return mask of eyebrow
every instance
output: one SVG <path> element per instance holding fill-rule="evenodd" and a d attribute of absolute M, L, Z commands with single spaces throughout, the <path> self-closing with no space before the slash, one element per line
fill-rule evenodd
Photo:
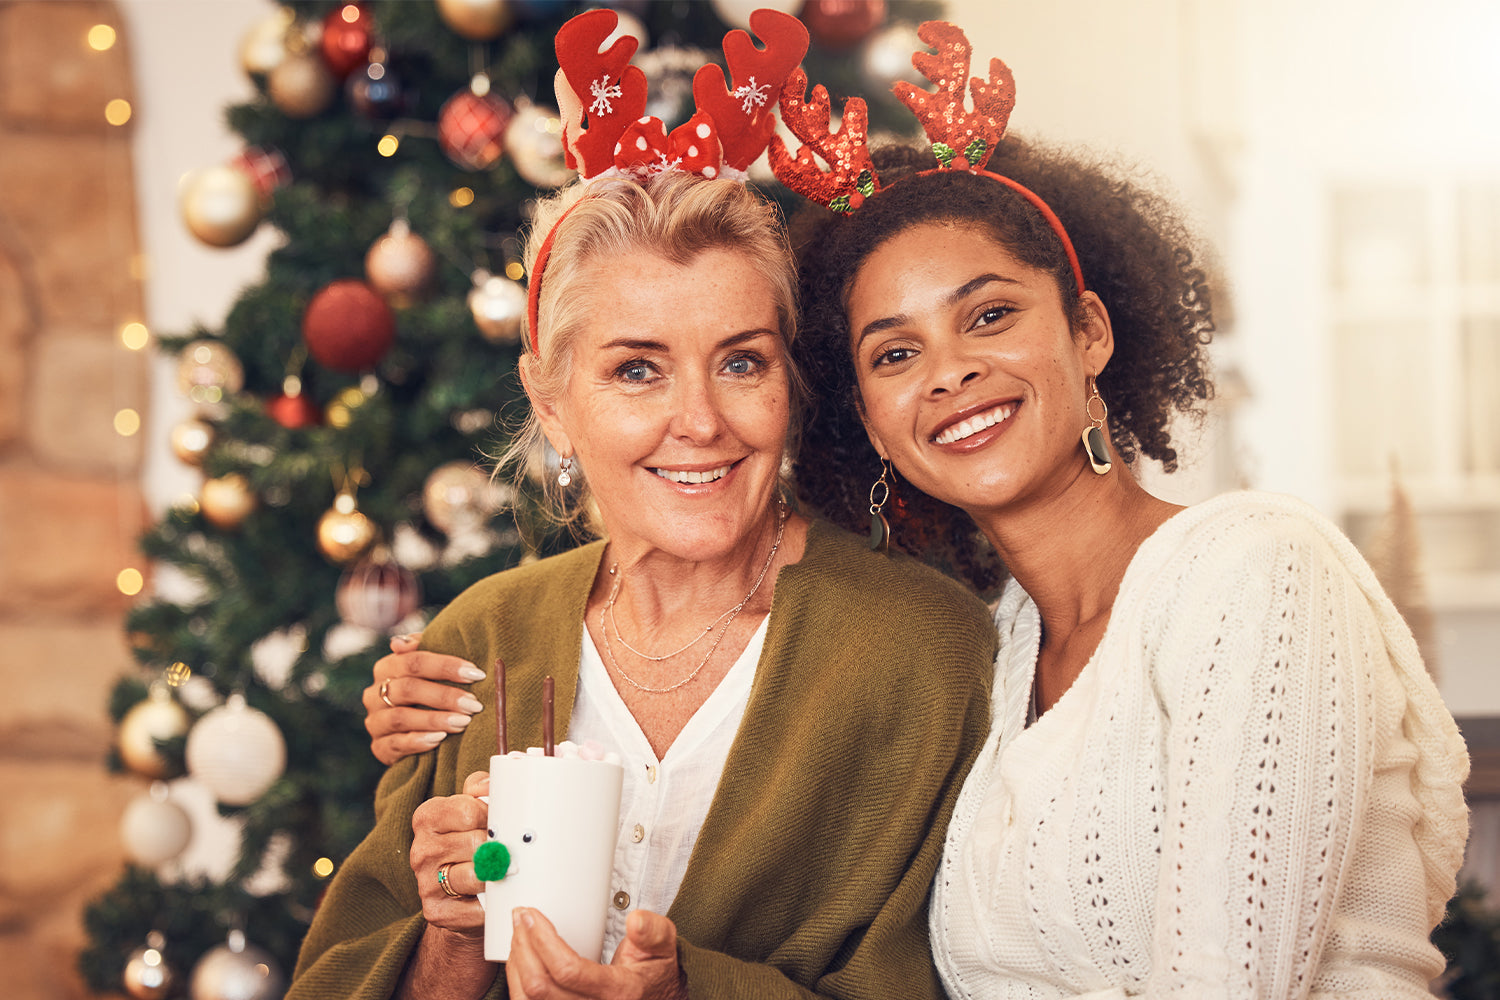
<path fill-rule="evenodd" d="M 942 301 L 943 306 L 950 307 L 956 304 L 976 290 L 990 283 L 1020 285 L 1021 281 L 991 273 L 987 273 L 978 276 L 951 291 Z M 911 318 L 906 314 L 898 314 L 872 321 L 863 327 L 855 344 L 855 350 L 868 337 L 888 329 L 906 324 Z"/>
<path fill-rule="evenodd" d="M 643 351 L 668 352 L 668 347 L 664 342 L 647 338 L 619 337 L 610 340 L 599 346 L 601 350 L 623 349 L 633 351 Z M 715 345 L 716 350 L 732 347 L 767 336 L 777 337 L 779 332 L 768 328 L 755 328 L 728 335 Z"/>

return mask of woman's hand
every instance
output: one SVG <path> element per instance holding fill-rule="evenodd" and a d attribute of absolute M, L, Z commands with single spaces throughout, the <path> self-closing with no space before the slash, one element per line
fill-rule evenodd
<path fill-rule="evenodd" d="M 409 862 L 419 889 L 423 915 L 429 925 L 482 940 L 485 915 L 476 896 L 484 887 L 476 877 L 472 860 L 475 851 L 487 838 L 488 805 L 478 797 L 489 794 L 489 775 L 486 770 L 472 773 L 465 781 L 461 794 L 429 799 L 415 810 L 412 820 L 414 838 L 409 854 Z"/>
<path fill-rule="evenodd" d="M 365 725 L 371 736 L 371 753 L 388 766 L 407 756 L 432 749 L 450 733 L 461 732 L 483 705 L 467 691 L 442 681 L 464 684 L 483 679 L 486 673 L 462 658 L 419 650 L 421 633 L 391 637 L 391 653 L 375 663 L 372 682 L 364 691 L 361 699 L 367 713 Z"/>
<path fill-rule="evenodd" d="M 564 942 L 550 922 L 537 909 L 517 908 L 513 912 L 514 929 L 506 974 L 512 1000 L 560 1000 L 564 998 L 590 998 L 594 1000 L 686 1000 L 688 991 L 677 958 L 675 925 L 664 916 L 644 910 L 636 910 L 628 918 L 625 937 L 608 966 L 583 959 Z"/>

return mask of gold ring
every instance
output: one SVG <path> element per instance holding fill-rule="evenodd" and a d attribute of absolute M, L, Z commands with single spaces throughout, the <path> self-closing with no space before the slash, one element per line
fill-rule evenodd
<path fill-rule="evenodd" d="M 389 697 L 388 692 L 391 681 L 388 677 L 381 684 L 379 690 L 379 696 L 382 702 L 388 707 L 392 708 L 396 707 Z"/>
<path fill-rule="evenodd" d="M 439 885 L 448 897 L 458 898 L 462 898 L 464 894 L 459 893 L 452 889 L 449 879 L 449 867 L 460 862 L 450 861 L 440 865 L 437 870 L 437 881 Z"/>

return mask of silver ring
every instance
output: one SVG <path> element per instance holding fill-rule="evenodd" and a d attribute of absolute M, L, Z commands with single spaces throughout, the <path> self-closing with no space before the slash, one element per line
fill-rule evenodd
<path fill-rule="evenodd" d="M 379 690 L 379 696 L 382 702 L 388 707 L 392 708 L 396 707 L 389 697 L 388 692 L 391 681 L 388 677 L 381 684 Z"/>

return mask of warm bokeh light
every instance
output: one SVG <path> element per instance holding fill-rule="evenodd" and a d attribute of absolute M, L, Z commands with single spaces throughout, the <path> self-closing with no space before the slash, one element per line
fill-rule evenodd
<path fill-rule="evenodd" d="M 377 150 L 383 157 L 390 157 L 396 152 L 400 144 L 399 138 L 391 134 L 386 134 L 379 141 L 377 145 Z"/>
<path fill-rule="evenodd" d="M 316 876 L 320 878 L 326 878 L 332 874 L 334 870 L 334 863 L 327 857 L 317 859 L 313 866 L 313 871 Z"/>
<path fill-rule="evenodd" d="M 512 280 L 517 281 L 521 280 L 525 274 L 524 266 L 520 262 L 512 261 L 505 266 L 505 275 Z"/>
<path fill-rule="evenodd" d="M 116 41 L 117 35 L 115 30 L 112 26 L 105 24 L 96 24 L 87 32 L 87 45 L 96 51 L 103 52 L 113 47 Z"/>
<path fill-rule="evenodd" d="M 359 20 L 361 12 L 359 7 L 354 4 L 347 4 L 341 9 L 340 14 L 341 18 L 348 23 L 353 24 Z"/>
<path fill-rule="evenodd" d="M 165 680 L 170 687 L 180 687 L 192 677 L 192 670 L 187 664 L 181 661 L 177 661 L 170 665 L 164 672 Z"/>
<path fill-rule="evenodd" d="M 121 329 L 120 336 L 122 344 L 128 349 L 135 351 L 143 349 L 149 342 L 149 331 L 143 323 L 137 322 L 126 323 Z"/>
<path fill-rule="evenodd" d="M 141 429 L 141 419 L 139 413 L 131 408 L 125 408 L 118 411 L 114 417 L 114 428 L 119 435 L 127 437 L 134 435 Z"/>
<path fill-rule="evenodd" d="M 117 126 L 123 125 L 129 121 L 132 115 L 132 108 L 130 102 L 124 99 L 118 98 L 108 102 L 105 111 L 105 117 L 109 124 Z"/>
<path fill-rule="evenodd" d="M 473 190 L 467 187 L 460 187 L 453 190 L 450 194 L 449 199 L 450 205 L 457 208 L 465 207 L 471 204 L 474 200 L 474 194 Z"/>
<path fill-rule="evenodd" d="M 140 593 L 144 585 L 144 577 L 140 570 L 128 566 L 117 574 L 116 583 L 117 589 L 126 596 L 134 596 Z"/>

